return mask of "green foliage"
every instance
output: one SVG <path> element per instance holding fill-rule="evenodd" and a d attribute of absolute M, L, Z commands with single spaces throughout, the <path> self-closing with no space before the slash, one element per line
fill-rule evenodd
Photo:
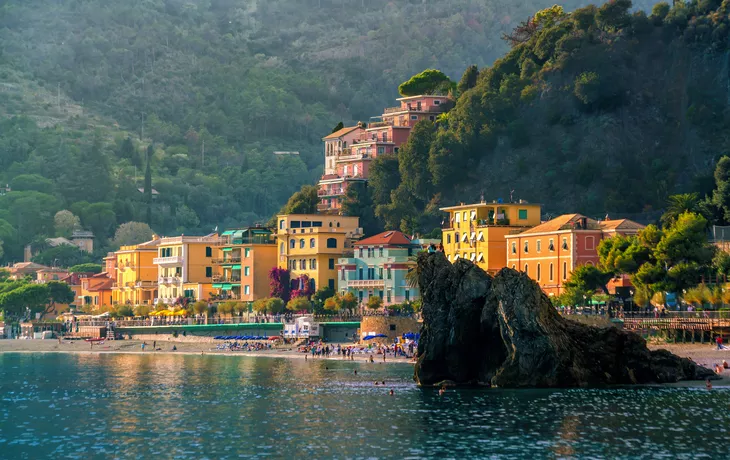
<path fill-rule="evenodd" d="M 358 304 L 358 299 L 353 293 L 348 291 L 341 299 L 341 308 L 347 310 L 351 310 L 356 308 Z"/>
<path fill-rule="evenodd" d="M 143 317 L 148 317 L 151 311 L 150 307 L 146 305 L 136 305 L 133 310 L 134 316 Z"/>
<path fill-rule="evenodd" d="M 324 309 L 328 311 L 333 312 L 339 311 L 342 307 L 342 301 L 341 296 L 335 295 L 328 298 L 324 301 Z"/>
<path fill-rule="evenodd" d="M 373 310 L 377 310 L 381 308 L 382 308 L 383 303 L 382 299 L 378 296 L 370 296 L 368 299 L 367 304 L 367 308 Z"/>
<path fill-rule="evenodd" d="M 399 94 L 404 97 L 420 95 L 437 94 L 446 94 L 453 89 L 454 84 L 446 74 L 438 70 L 432 69 L 427 69 L 420 73 L 413 76 L 408 80 L 398 86 Z"/>
<path fill-rule="evenodd" d="M 102 265 L 93 263 L 83 263 L 85 264 L 80 264 L 69 267 L 68 271 L 72 273 L 92 273 L 96 274 L 101 273 L 103 268 Z"/>
<path fill-rule="evenodd" d="M 200 300 L 196 302 L 195 302 L 192 307 L 193 311 L 198 315 L 202 315 L 207 313 L 208 311 L 208 306 L 206 302 L 201 300 Z M 158 310 L 160 309 L 158 304 Z M 164 304 L 163 307 L 164 309 Z"/>
<path fill-rule="evenodd" d="M 372 235 L 381 232 L 382 228 L 374 213 L 374 208 L 371 191 L 368 186 L 367 182 L 354 182 L 348 185 L 342 204 L 341 214 L 345 216 L 355 216 L 359 217 L 359 223 L 366 235 Z"/>
<path fill-rule="evenodd" d="M 81 229 L 80 219 L 71 212 L 67 210 L 61 210 L 56 213 L 54 217 L 54 223 L 55 235 L 58 237 L 70 238 L 74 230 L 78 230 Z"/>
<path fill-rule="evenodd" d="M 286 304 L 282 299 L 277 297 L 273 297 L 268 299 L 266 305 L 266 311 L 271 314 L 275 314 L 283 312 Z"/>
<path fill-rule="evenodd" d="M 324 303 L 328 299 L 336 295 L 334 290 L 328 286 L 317 288 L 316 292 L 312 296 L 312 301 L 319 303 Z"/>
<path fill-rule="evenodd" d="M 233 301 L 226 301 L 228 302 L 223 302 L 217 305 L 217 312 L 222 315 L 230 315 L 234 312 L 237 302 Z"/>
<path fill-rule="evenodd" d="M 613 273 L 604 271 L 592 265 L 583 265 L 575 269 L 571 274 L 570 278 L 565 284 L 566 288 L 583 294 L 587 294 L 590 298 L 594 294 L 596 290 L 601 289 L 606 293 L 608 292 L 607 285 L 608 281 L 613 277 Z"/>
<path fill-rule="evenodd" d="M 344 128 L 344 124 L 341 120 L 333 129 L 331 132 L 332 133 L 334 133 Z"/>
<path fill-rule="evenodd" d="M 305 297 L 295 297 L 289 300 L 289 301 L 286 305 L 286 309 L 295 312 L 306 312 L 312 310 L 312 304 L 310 300 Z"/>
<path fill-rule="evenodd" d="M 457 90 L 459 94 L 463 93 L 468 90 L 476 86 L 479 74 L 478 66 L 472 65 L 467 68 L 457 86 Z"/>
<path fill-rule="evenodd" d="M 135 315 L 133 308 L 129 305 L 118 305 L 113 308 L 110 314 L 113 317 L 121 318 L 124 317 L 131 317 Z"/>
<path fill-rule="evenodd" d="M 70 267 L 82 264 L 93 264 L 94 258 L 92 255 L 72 245 L 63 244 L 58 246 L 49 248 L 42 251 L 32 258 L 32 261 L 43 265 L 59 267 Z"/>
<path fill-rule="evenodd" d="M 676 221 L 679 216 L 687 212 L 694 213 L 698 213 L 700 209 L 700 201 L 698 193 L 685 193 L 670 196 L 667 201 L 667 207 L 661 218 L 662 224 L 665 226 L 670 226 Z"/>
<path fill-rule="evenodd" d="M 122 246 L 125 246 L 138 244 L 152 240 L 153 235 L 153 231 L 146 223 L 138 222 L 128 222 L 119 226 L 116 231 L 112 243 L 114 248 L 118 248 Z"/>

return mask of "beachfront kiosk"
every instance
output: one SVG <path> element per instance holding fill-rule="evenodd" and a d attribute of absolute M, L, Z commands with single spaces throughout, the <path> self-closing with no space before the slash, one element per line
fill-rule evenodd
<path fill-rule="evenodd" d="M 320 330 L 319 324 L 315 322 L 312 316 L 304 316 L 295 318 L 292 322 L 284 322 L 284 337 L 298 339 L 319 338 Z"/>
<path fill-rule="evenodd" d="M 316 322 L 312 316 L 302 316 L 284 324 L 284 337 L 292 339 L 322 339 L 327 342 L 353 342 L 358 336 L 360 322 Z"/>

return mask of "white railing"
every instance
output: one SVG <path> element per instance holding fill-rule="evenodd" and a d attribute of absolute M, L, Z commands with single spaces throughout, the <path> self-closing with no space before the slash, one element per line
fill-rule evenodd
<path fill-rule="evenodd" d="M 153 264 L 158 265 L 166 265 L 173 264 L 177 265 L 183 263 L 183 259 L 182 256 L 171 256 L 169 257 L 158 257 L 153 259 Z"/>
<path fill-rule="evenodd" d="M 373 287 L 384 286 L 385 280 L 382 279 L 378 280 L 351 280 L 347 282 L 350 287 Z"/>
<path fill-rule="evenodd" d="M 180 282 L 180 277 L 159 277 L 158 280 L 158 284 L 179 284 Z"/>

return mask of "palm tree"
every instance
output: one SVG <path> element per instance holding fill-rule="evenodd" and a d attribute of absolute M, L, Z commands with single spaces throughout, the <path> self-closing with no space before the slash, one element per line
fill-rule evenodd
<path fill-rule="evenodd" d="M 698 193 L 691 193 L 679 194 L 670 196 L 667 201 L 667 208 L 661 219 L 663 226 L 667 227 L 674 223 L 680 215 L 686 212 L 691 212 L 695 213 L 699 211 L 699 206 L 700 202 Z"/>
<path fill-rule="evenodd" d="M 407 272 L 405 276 L 405 281 L 408 286 L 412 288 L 420 288 L 419 280 L 420 270 L 417 261 L 417 256 L 408 256 L 408 264 L 410 267 Z"/>

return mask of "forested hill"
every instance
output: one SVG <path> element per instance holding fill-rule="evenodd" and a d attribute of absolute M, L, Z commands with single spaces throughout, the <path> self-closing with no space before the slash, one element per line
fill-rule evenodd
<path fill-rule="evenodd" d="M 440 123 L 417 125 L 410 141 L 385 168 L 376 160 L 372 167 L 373 196 L 380 216 L 388 227 L 402 227 L 405 231 L 429 230 L 440 224 L 439 206 L 477 199 L 483 191 L 489 199 L 510 197 L 544 203 L 547 213 L 581 212 L 599 218 L 607 214 L 617 216 L 663 208 L 671 194 L 693 191 L 705 196 L 715 185 L 711 174 L 718 159 L 730 152 L 730 49 L 730 1 L 708 0 L 657 4 L 649 14 L 632 11 L 630 0 L 614 0 L 603 5 L 587 7 L 570 12 L 555 7 L 540 12 L 509 34 L 512 49 L 490 67 L 467 70 L 459 86 L 461 91 L 454 109 Z"/>
<path fill-rule="evenodd" d="M 7 261 L 20 259 L 22 245 L 40 237 L 57 235 L 52 216 L 60 209 L 71 209 L 81 220 L 81 225 L 96 232 L 102 251 L 119 223 L 146 220 L 146 206 L 142 192 L 146 149 L 150 145 L 153 185 L 156 191 L 150 225 L 161 234 L 206 232 L 215 227 L 243 225 L 269 218 L 301 184 L 313 183 L 321 173 L 321 139 L 339 121 L 365 120 L 391 104 L 398 84 L 422 69 L 433 66 L 456 78 L 468 64 L 487 66 L 509 49 L 500 36 L 554 0 L 130 0 L 7 0 L 0 3 L 0 129 L 0 183 L 10 184 L 13 191 L 0 198 L 0 236 Z M 568 10 L 588 3 L 583 0 L 563 1 Z M 273 157 L 272 151 L 298 151 L 302 155 Z"/>

